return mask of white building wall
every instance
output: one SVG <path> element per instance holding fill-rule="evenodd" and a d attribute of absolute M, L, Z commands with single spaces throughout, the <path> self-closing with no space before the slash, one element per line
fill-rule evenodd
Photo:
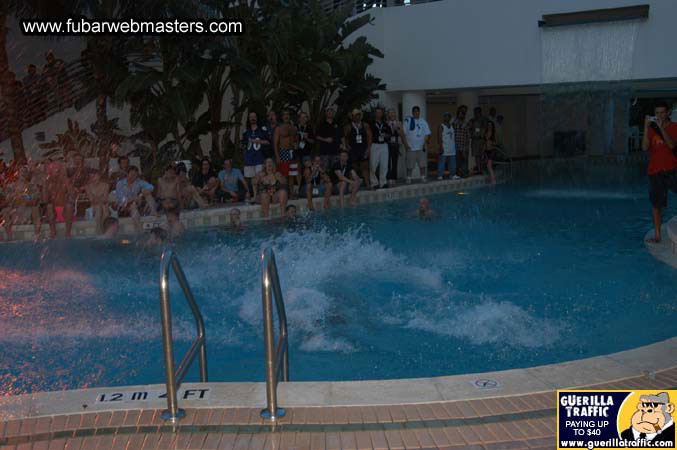
<path fill-rule="evenodd" d="M 474 87 L 537 85 L 541 83 L 542 70 L 540 29 L 537 24 L 542 15 L 586 10 L 650 4 L 649 18 L 639 23 L 632 63 L 632 79 L 653 79 L 677 77 L 677 59 L 667 55 L 675 55 L 673 33 L 677 11 L 677 1 L 667 0 L 445 0 L 407 7 L 377 8 L 367 10 L 374 18 L 374 23 L 361 29 L 354 37 L 365 35 L 372 44 L 383 51 L 385 58 L 376 60 L 370 72 L 386 81 L 388 91 L 451 89 Z"/>

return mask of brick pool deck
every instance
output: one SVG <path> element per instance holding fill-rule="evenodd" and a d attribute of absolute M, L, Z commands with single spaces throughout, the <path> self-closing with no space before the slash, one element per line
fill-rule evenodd
<path fill-rule="evenodd" d="M 265 400 L 263 383 L 185 383 L 189 388 L 210 387 L 214 392 L 206 405 L 195 407 L 196 401 L 181 402 L 188 415 L 176 425 L 165 423 L 160 416 L 164 403 L 156 401 L 141 407 L 132 404 L 115 406 L 92 401 L 101 393 L 115 388 L 55 392 L 0 398 L 0 450 L 54 449 L 380 449 L 430 448 L 501 449 L 555 449 L 556 388 L 614 389 L 677 389 L 677 337 L 648 346 L 609 355 L 553 365 L 482 374 L 432 378 L 364 382 L 284 383 L 280 384 L 280 404 L 287 407 L 287 414 L 274 425 L 259 416 Z M 497 381 L 498 389 L 473 389 L 469 382 L 480 377 Z M 141 387 L 124 387 L 117 390 L 137 390 Z"/>

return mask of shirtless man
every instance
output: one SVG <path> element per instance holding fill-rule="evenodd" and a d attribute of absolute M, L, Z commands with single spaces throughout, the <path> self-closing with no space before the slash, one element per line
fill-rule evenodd
<path fill-rule="evenodd" d="M 290 114 L 288 110 L 284 110 L 282 114 L 282 123 L 276 127 L 274 137 L 274 150 L 278 171 L 284 176 L 288 178 L 289 193 L 292 198 L 296 198 L 296 189 L 297 191 L 296 181 L 298 174 L 298 164 L 294 159 L 296 148 L 298 141 L 298 133 L 296 127 L 290 122 Z"/>
<path fill-rule="evenodd" d="M 56 237 L 56 222 L 65 222 L 66 226 L 66 237 L 70 237 L 73 220 L 73 206 L 75 190 L 67 176 L 65 166 L 59 162 L 53 162 L 48 169 L 48 176 L 43 189 L 43 201 L 46 205 L 48 218 L 50 229 L 50 237 Z"/>
<path fill-rule="evenodd" d="M 238 231 L 238 232 L 242 230 L 241 219 L 241 213 L 239 209 L 238 208 L 234 208 L 232 209 L 231 209 L 229 214 L 230 218 L 230 229 L 233 231 Z"/>
<path fill-rule="evenodd" d="M 426 197 L 424 197 L 420 199 L 419 203 L 419 207 L 417 211 L 419 217 L 423 219 L 427 219 L 432 218 L 435 214 L 435 213 L 431 208 L 430 210 L 429 201 Z"/>
<path fill-rule="evenodd" d="M 166 213 L 168 225 L 168 233 L 170 238 L 173 239 L 177 238 L 185 231 L 185 227 L 183 225 L 180 221 L 179 216 L 179 209 L 175 207 L 171 207 L 166 210 Z"/>
<path fill-rule="evenodd" d="M 158 209 L 162 211 L 166 211 L 172 207 L 179 204 L 180 195 L 179 188 L 180 182 L 174 166 L 170 164 L 166 168 L 164 175 L 158 179 L 156 197 Z"/>
<path fill-rule="evenodd" d="M 193 186 L 187 175 L 187 172 L 185 164 L 179 163 L 176 168 L 176 172 L 178 180 L 178 190 L 181 209 L 189 209 L 193 201 L 200 208 L 206 208 L 208 203 L 204 200 L 195 186 Z"/>
<path fill-rule="evenodd" d="M 98 233 L 103 233 L 104 229 L 104 221 L 108 218 L 110 213 L 108 203 L 110 188 L 109 184 L 102 179 L 99 171 L 93 171 L 90 178 L 90 182 L 85 187 L 85 191 L 87 196 L 90 201 L 96 223 L 96 228 Z"/>
<path fill-rule="evenodd" d="M 8 200 L 8 208 L 5 209 L 5 229 L 8 240 L 12 240 L 12 229 L 14 225 L 21 225 L 33 223 L 34 227 L 35 239 L 39 238 L 41 225 L 41 217 L 39 206 L 41 195 L 39 187 L 30 181 L 30 173 L 28 167 L 24 165 L 19 168 L 18 177 L 16 181 L 8 186 L 7 192 Z"/>

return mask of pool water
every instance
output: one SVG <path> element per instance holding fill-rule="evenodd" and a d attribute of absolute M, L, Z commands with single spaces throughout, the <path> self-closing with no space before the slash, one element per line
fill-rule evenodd
<path fill-rule="evenodd" d="M 539 172 L 511 184 L 429 197 L 438 217 L 426 222 L 413 215 L 418 201 L 414 199 L 315 214 L 294 225 L 252 225 L 239 235 L 219 228 L 187 233 L 175 248 L 206 321 L 210 381 L 262 381 L 264 374 L 260 281 L 260 249 L 274 247 L 289 319 L 291 376 L 293 380 L 351 380 L 432 376 L 517 368 L 601 355 L 655 342 L 676 335 L 677 271 L 651 257 L 643 244 L 644 233 L 651 228 L 645 175 L 640 167 L 633 167 L 559 172 L 560 176 Z M 0 246 L 0 395 L 85 387 L 163 382 L 159 295 L 159 251 L 143 250 L 132 244 L 83 239 L 8 244 Z M 194 323 L 174 277 L 172 291 L 177 361 L 184 354 L 194 336 Z M 187 380 L 198 380 L 195 367 Z M 673 206 L 665 217 L 676 214 Z"/>

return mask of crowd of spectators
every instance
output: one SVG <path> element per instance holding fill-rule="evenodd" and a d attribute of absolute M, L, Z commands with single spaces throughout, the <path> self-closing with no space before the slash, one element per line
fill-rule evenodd
<path fill-rule="evenodd" d="M 175 236 L 181 233 L 180 211 L 222 205 L 259 204 L 261 217 L 269 217 L 271 204 L 278 204 L 286 216 L 295 216 L 296 208 L 286 204 L 291 199 L 306 199 L 308 209 L 315 209 L 313 198 L 322 198 L 323 209 L 331 208 L 331 195 L 338 195 L 340 207 L 355 203 L 359 189 L 381 189 L 401 182 L 412 183 L 414 170 L 417 166 L 421 182 L 426 182 L 428 167 L 428 152 L 436 148 L 431 142 L 431 129 L 415 106 L 402 124 L 397 120 L 395 110 L 374 109 L 372 120 L 364 120 L 362 110 L 353 110 L 346 126 L 338 125 L 333 108 L 328 108 L 319 126 L 314 130 L 306 113 L 300 113 L 296 123 L 292 122 L 290 111 L 282 111 L 280 123 L 275 112 L 270 112 L 265 123 L 260 124 L 256 113 L 250 112 L 242 138 L 243 168 L 234 167 L 233 160 L 227 158 L 218 168 L 206 157 L 192 166 L 191 175 L 184 161 L 168 164 L 160 177 L 152 183 L 142 178 L 139 168 L 131 165 L 128 157 L 120 156 L 104 171 L 87 167 L 84 157 L 76 152 L 66 161 L 43 161 L 20 165 L 13 163 L 0 165 L 0 218 L 5 236 L 10 241 L 15 225 L 32 224 L 38 237 L 43 223 L 47 223 L 51 237 L 56 236 L 56 223 L 64 223 L 66 237 L 71 235 L 73 221 L 85 218 L 94 220 L 99 233 L 106 235 L 119 217 L 130 217 L 140 232 L 142 215 L 167 216 L 168 236 Z M 446 112 L 437 137 L 437 179 L 466 177 L 469 173 L 488 173 L 495 184 L 493 164 L 500 146 L 499 130 L 502 121 L 492 108 L 489 117 L 483 117 L 480 108 L 476 108 L 472 119 L 466 120 L 467 107 L 459 106 L 455 117 Z M 406 176 L 401 181 L 398 176 L 398 162 L 401 155 L 405 157 Z M 239 208 L 231 212 L 231 222 L 239 227 Z"/>

